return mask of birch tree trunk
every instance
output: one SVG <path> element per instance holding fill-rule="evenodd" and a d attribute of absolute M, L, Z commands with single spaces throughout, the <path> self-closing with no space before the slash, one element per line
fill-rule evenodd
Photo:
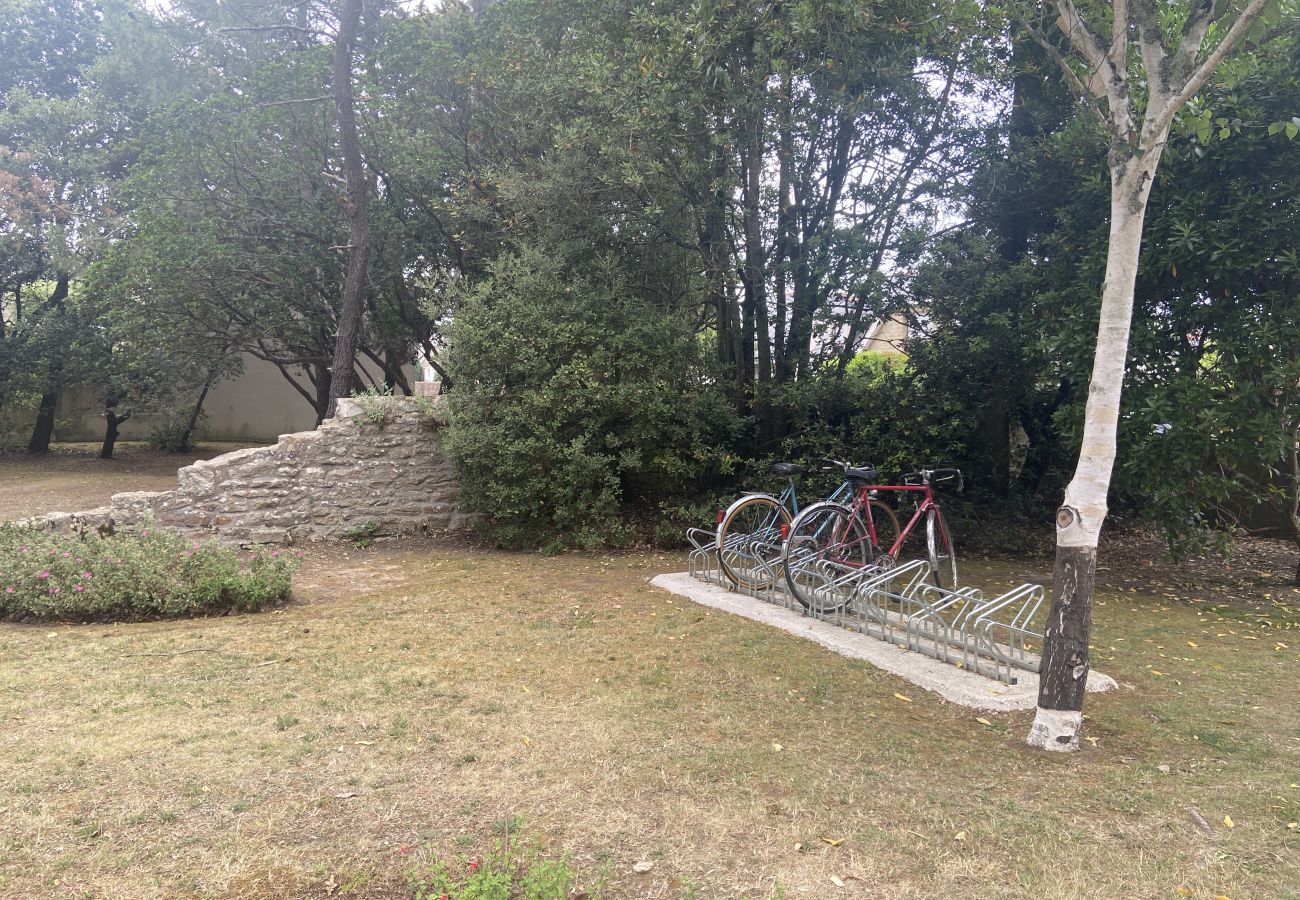
<path fill-rule="evenodd" d="M 1113 0 L 1110 21 L 1091 25 L 1072 0 L 1055 0 L 1054 9 L 1055 37 L 1043 29 L 1046 3 L 1033 4 L 1034 12 L 1020 23 L 1057 63 L 1067 84 L 1101 123 L 1109 139 L 1108 165 L 1111 177 L 1110 233 L 1098 333 L 1078 465 L 1057 514 L 1057 542 L 1053 599 L 1046 624 L 1036 717 L 1026 741 L 1032 746 L 1051 751 L 1077 751 L 1089 665 L 1088 653 L 1098 540 L 1107 511 L 1107 495 L 1116 453 L 1119 412 L 1146 204 L 1174 116 L 1211 76 L 1223 59 L 1257 21 L 1267 0 L 1249 0 L 1221 34 L 1218 44 L 1201 60 L 1202 45 L 1216 19 L 1227 15 L 1232 5 L 1205 0 L 1188 2 L 1173 51 L 1165 48 L 1165 26 L 1156 0 Z M 1130 89 L 1129 68 L 1140 66 L 1145 77 L 1145 104 L 1136 105 Z"/>
<path fill-rule="evenodd" d="M 1119 411 L 1146 205 L 1153 178 L 1164 144 L 1163 137 L 1152 151 L 1138 159 L 1112 164 L 1110 235 L 1097 341 L 1085 415 L 1084 431 L 1078 465 L 1057 514 L 1057 539 L 1053 600 L 1045 631 L 1037 714 L 1028 738 L 1029 745 L 1052 750 L 1077 750 L 1089 664 L 1088 650 L 1098 539 L 1107 511 L 1107 494 L 1115 458 Z"/>

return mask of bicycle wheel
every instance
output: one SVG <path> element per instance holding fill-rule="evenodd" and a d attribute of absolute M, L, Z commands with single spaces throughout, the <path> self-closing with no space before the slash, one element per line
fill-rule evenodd
<path fill-rule="evenodd" d="M 897 562 L 891 551 L 901 531 L 900 523 L 893 509 L 886 503 L 878 499 L 872 499 L 869 504 L 871 517 L 875 535 L 873 562 L 878 565 L 882 564 L 878 557 L 882 555 L 889 555 L 891 562 Z"/>
<path fill-rule="evenodd" d="M 850 602 L 861 573 L 873 561 L 874 553 L 864 524 L 851 510 L 838 504 L 823 502 L 806 508 L 791 524 L 784 558 L 786 582 L 792 594 L 805 608 L 818 613 L 834 612 Z"/>
<path fill-rule="evenodd" d="M 944 590 L 954 590 L 957 585 L 957 565 L 950 534 L 940 511 L 937 507 L 933 507 L 928 511 L 926 524 L 927 546 L 929 558 L 935 583 Z"/>
<path fill-rule="evenodd" d="M 717 534 L 718 560 L 724 575 L 737 587 L 752 590 L 761 590 L 771 586 L 776 578 L 782 558 L 781 526 L 790 522 L 790 514 L 776 499 L 768 495 L 757 494 L 739 498 L 726 512 Z"/>

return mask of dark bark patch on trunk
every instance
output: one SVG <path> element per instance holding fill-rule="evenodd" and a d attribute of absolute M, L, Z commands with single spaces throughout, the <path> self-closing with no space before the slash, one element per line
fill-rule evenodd
<path fill-rule="evenodd" d="M 1045 630 L 1038 703 L 1039 708 L 1064 711 L 1082 711 L 1089 665 L 1088 650 L 1095 579 L 1096 547 L 1058 547 L 1056 552 L 1053 599 Z"/>

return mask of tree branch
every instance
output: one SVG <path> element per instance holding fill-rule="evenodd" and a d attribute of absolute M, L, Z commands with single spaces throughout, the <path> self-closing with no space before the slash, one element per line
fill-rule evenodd
<path fill-rule="evenodd" d="M 1089 79 L 1090 91 L 1098 97 L 1110 99 L 1111 87 L 1118 75 L 1119 70 L 1112 66 L 1096 37 L 1086 24 L 1071 0 L 1057 0 L 1058 17 L 1057 24 L 1061 31 L 1087 62 L 1090 68 L 1091 75 Z M 1101 79 L 1101 87 L 1093 87 L 1099 75 Z"/>
<path fill-rule="evenodd" d="M 1042 31 L 1027 20 L 1022 19 L 1021 23 L 1030 35 L 1059 67 L 1065 80 L 1075 94 L 1096 116 L 1108 133 L 1112 130 L 1112 123 L 1091 98 L 1095 95 L 1079 78 L 1066 59 L 1056 48 Z"/>
<path fill-rule="evenodd" d="M 1143 130 L 1143 144 L 1166 132 L 1179 109 L 1203 86 L 1227 54 L 1260 15 L 1267 0 L 1252 0 L 1239 15 L 1221 41 L 1177 91 L 1153 117 L 1149 106 Z"/>
<path fill-rule="evenodd" d="M 1128 25 L 1129 27 L 1128 0 L 1114 0 L 1113 11 L 1112 38 L 1107 58 L 1112 68 L 1118 71 L 1124 71 L 1127 67 Z"/>

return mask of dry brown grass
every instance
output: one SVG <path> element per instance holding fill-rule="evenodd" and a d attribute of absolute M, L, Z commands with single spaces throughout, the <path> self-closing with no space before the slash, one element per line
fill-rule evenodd
<path fill-rule="evenodd" d="M 1297 652 L 1290 607 L 1212 611 L 1131 594 L 1103 596 L 1097 619 L 1098 665 L 1133 688 L 1090 699 L 1087 747 L 1073 758 L 1044 757 L 1022 746 L 1029 716 L 989 717 L 990 726 L 889 676 L 756 624 L 693 606 L 646 584 L 653 573 L 682 567 L 680 558 L 650 555 L 540 558 L 449 546 L 384 546 L 372 551 L 318 550 L 300 577 L 297 603 L 257 616 L 124 626 L 40 627 L 0 625 L 0 897 L 405 897 L 405 872 L 432 859 L 481 852 L 515 819 L 553 855 L 567 854 L 585 886 L 607 897 L 1173 897 L 1182 885 L 1201 897 L 1283 897 L 1300 885 L 1300 835 L 1287 827 L 1300 810 L 1300 741 L 1296 711 Z M 1006 564 L 968 565 L 966 576 L 992 582 L 1011 574 Z M 1197 807 L 1216 828 L 1213 840 L 1194 828 L 1185 808 Z M 642 859 L 655 862 L 648 875 L 630 871 Z"/>
<path fill-rule="evenodd" d="M 0 451 L 0 521 L 17 519 L 49 512 L 86 509 L 108 504 L 111 494 L 124 491 L 170 490 L 176 487 L 176 470 L 199 459 L 205 459 L 249 445 L 217 442 L 202 443 L 188 454 L 169 454 L 151 450 L 139 442 L 120 442 L 112 460 L 98 460 L 99 444 L 71 443 L 55 445 L 48 454 L 34 457 L 18 451 Z"/>

